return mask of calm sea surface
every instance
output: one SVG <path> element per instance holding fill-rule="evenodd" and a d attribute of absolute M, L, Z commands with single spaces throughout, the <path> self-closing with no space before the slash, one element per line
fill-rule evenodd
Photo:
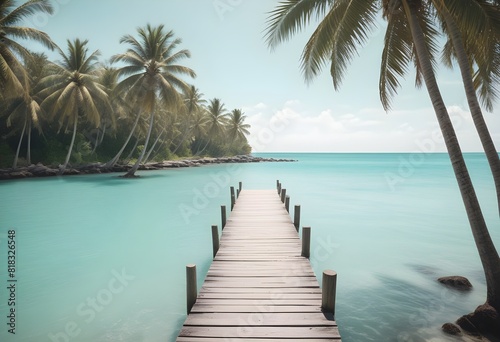
<path fill-rule="evenodd" d="M 265 156 L 298 159 L 293 163 L 232 164 L 140 173 L 141 179 L 122 179 L 109 174 L 0 182 L 0 341 L 93 341 L 174 341 L 185 318 L 185 264 L 197 263 L 199 288 L 211 262 L 211 224 L 220 224 L 220 204 L 229 207 L 229 187 L 242 181 L 244 188 L 259 189 L 274 188 L 278 178 L 291 196 L 290 208 L 300 203 L 302 214 L 301 224 L 312 227 L 311 263 L 317 276 L 326 268 L 338 271 L 337 319 L 344 342 L 385 341 L 453 341 L 440 333 L 440 326 L 472 311 L 485 300 L 485 286 L 481 266 L 447 154 L 270 154 Z M 485 157 L 480 154 L 467 154 L 466 158 L 493 240 L 500 249 L 500 226 L 493 183 Z M 8 299 L 7 248 L 9 230 L 15 230 L 16 247 L 15 336 L 8 332 Z M 445 289 L 435 279 L 447 275 L 464 275 L 475 285 L 472 291 L 464 294 Z"/>

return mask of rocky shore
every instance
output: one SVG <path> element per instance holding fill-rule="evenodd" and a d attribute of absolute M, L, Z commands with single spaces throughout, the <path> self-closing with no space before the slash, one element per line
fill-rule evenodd
<path fill-rule="evenodd" d="M 140 166 L 138 170 L 160 170 L 173 168 L 194 167 L 213 164 L 236 163 L 282 162 L 293 162 L 297 160 L 256 157 L 249 155 L 241 155 L 232 157 L 206 158 L 176 160 L 148 163 Z M 47 177 L 60 175 L 59 170 L 59 166 L 48 166 L 38 163 L 39 164 L 13 169 L 0 169 L 0 180 L 17 179 L 36 177 Z M 93 163 L 84 165 L 71 167 L 67 167 L 63 175 L 73 175 L 96 174 L 118 172 L 126 172 L 133 166 L 129 165 L 121 165 L 117 164 L 111 168 L 106 168 L 104 163 Z"/>

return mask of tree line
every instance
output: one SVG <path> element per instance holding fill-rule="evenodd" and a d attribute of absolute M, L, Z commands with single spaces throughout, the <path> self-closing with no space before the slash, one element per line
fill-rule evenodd
<path fill-rule="evenodd" d="M 182 41 L 163 25 L 139 27 L 134 35 L 124 35 L 119 42 L 127 47 L 125 52 L 115 55 L 107 62 L 101 61 L 99 51 L 88 51 L 88 40 L 77 39 L 68 40 L 65 50 L 56 45 L 46 33 L 33 28 L 20 26 L 23 20 L 37 13 L 52 14 L 53 10 L 50 0 L 31 0 L 19 5 L 14 0 L 0 0 L 0 137 L 0 166 L 14 168 L 35 162 L 57 164 L 62 174 L 70 163 L 106 162 L 104 167 L 112 167 L 117 163 L 133 163 L 126 176 L 132 177 L 142 163 L 153 160 L 163 160 L 178 157 L 248 154 L 252 151 L 247 141 L 250 125 L 245 122 L 246 117 L 241 109 L 228 110 L 220 98 L 206 100 L 200 90 L 190 83 L 196 76 L 195 71 L 182 65 L 182 61 L 191 57 L 189 50 L 180 48 Z M 27 41 L 36 41 L 59 54 L 61 61 L 50 61 L 45 53 L 32 52 L 23 45 Z"/>

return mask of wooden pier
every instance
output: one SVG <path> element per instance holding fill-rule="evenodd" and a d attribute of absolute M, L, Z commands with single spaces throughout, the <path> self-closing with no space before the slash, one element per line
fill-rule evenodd
<path fill-rule="evenodd" d="M 304 247 L 299 238 L 296 227 L 288 214 L 279 184 L 278 189 L 279 194 L 274 190 L 241 190 L 227 221 L 224 212 L 222 222 L 226 221 L 219 244 L 217 230 L 212 227 L 215 257 L 197 299 L 188 299 L 188 308 L 189 314 L 176 341 L 249 341 L 261 342 L 278 341 L 341 341 L 340 334 L 334 316 L 336 274 L 332 271 L 324 271 L 323 276 L 323 294 L 308 259 L 302 255 L 305 249 L 308 254 L 308 246 Z M 192 283 L 196 284 L 194 267 L 188 265 L 188 292 L 197 293 Z"/>

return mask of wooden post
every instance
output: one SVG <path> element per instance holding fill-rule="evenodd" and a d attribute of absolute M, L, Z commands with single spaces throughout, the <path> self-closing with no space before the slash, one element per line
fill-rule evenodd
<path fill-rule="evenodd" d="M 196 301 L 197 297 L 197 286 L 196 265 L 194 264 L 188 264 L 186 267 L 186 280 L 187 310 L 187 314 L 189 314 L 192 308 Z"/>
<path fill-rule="evenodd" d="M 281 199 L 282 203 L 285 203 L 286 195 L 286 189 L 282 189 L 281 192 Z"/>
<path fill-rule="evenodd" d="M 323 271 L 322 288 L 322 305 L 321 307 L 324 312 L 332 313 L 334 317 L 335 313 L 336 292 L 337 274 L 334 270 L 330 270 Z"/>
<path fill-rule="evenodd" d="M 302 251 L 301 256 L 307 258 L 311 257 L 310 256 L 310 251 L 311 231 L 311 227 L 303 227 L 302 230 Z"/>
<path fill-rule="evenodd" d="M 239 192 L 241 192 L 242 188 L 242 183 L 240 180 L 239 185 Z"/>
<path fill-rule="evenodd" d="M 300 205 L 295 205 L 294 210 L 294 225 L 298 233 L 299 230 L 300 222 Z"/>
<path fill-rule="evenodd" d="M 291 196 L 287 195 L 285 201 L 285 207 L 287 211 L 288 213 L 289 211 L 290 197 Z"/>
<path fill-rule="evenodd" d="M 238 189 L 236 189 L 236 198 L 239 198 L 240 190 Z"/>
<path fill-rule="evenodd" d="M 233 186 L 230 187 L 231 201 L 231 211 L 233 210 L 235 203 L 235 190 Z"/>
<path fill-rule="evenodd" d="M 279 189 L 280 185 L 280 183 L 278 179 L 276 182 L 276 186 L 278 191 L 278 195 L 280 193 Z"/>
<path fill-rule="evenodd" d="M 282 186 L 281 183 L 278 183 L 278 187 L 277 192 L 278 190 L 278 195 L 281 195 L 281 190 Z"/>
<path fill-rule="evenodd" d="M 222 230 L 223 230 L 226 224 L 226 207 L 225 205 L 221 205 L 221 214 L 222 226 Z"/>
<path fill-rule="evenodd" d="M 219 241 L 218 226 L 216 225 L 212 225 L 212 233 L 213 251 L 213 257 L 215 258 L 219 248 Z"/>

